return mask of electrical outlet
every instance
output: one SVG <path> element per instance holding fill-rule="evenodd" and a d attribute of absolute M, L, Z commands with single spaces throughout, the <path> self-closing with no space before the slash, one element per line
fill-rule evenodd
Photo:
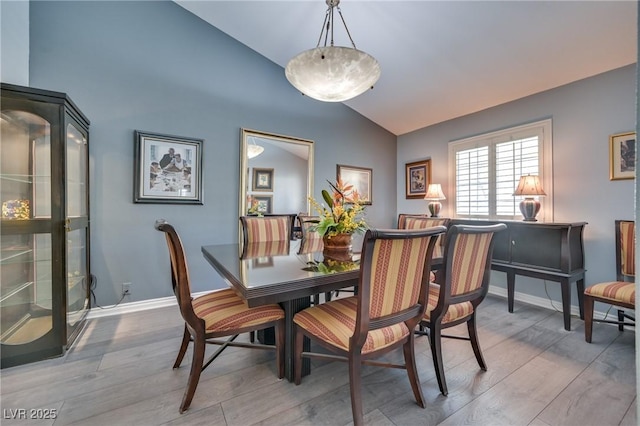
<path fill-rule="evenodd" d="M 126 282 L 122 283 L 122 295 L 125 296 L 131 295 L 131 282 Z"/>

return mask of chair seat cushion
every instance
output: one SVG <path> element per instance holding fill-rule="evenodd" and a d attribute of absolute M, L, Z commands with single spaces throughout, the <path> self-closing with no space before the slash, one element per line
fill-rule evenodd
<path fill-rule="evenodd" d="M 468 316 L 473 313 L 473 306 L 471 302 L 467 301 L 461 303 L 450 305 L 441 322 L 443 324 L 449 323 Z M 436 306 L 438 302 L 440 290 L 440 286 L 438 284 L 430 283 L 429 288 L 429 293 L 427 307 L 424 318 L 425 321 L 430 321 L 431 312 Z"/>
<path fill-rule="evenodd" d="M 635 305 L 635 283 L 627 282 L 607 282 L 605 283 L 600 283 L 589 287 L 585 290 L 585 294 L 600 299 L 610 301 L 614 304 L 616 302 L 620 302 Z"/>
<path fill-rule="evenodd" d="M 249 308 L 244 300 L 239 297 L 233 289 L 223 289 L 195 298 L 192 302 L 195 314 L 205 321 L 205 327 L 207 332 L 215 332 L 246 328 L 255 326 L 284 318 L 284 312 L 280 306 L 276 304 L 261 306 L 253 308 Z"/>
<path fill-rule="evenodd" d="M 294 322 L 310 334 L 335 347 L 345 351 L 349 351 L 349 340 L 353 336 L 355 327 L 357 303 L 357 296 L 335 300 L 306 309 L 294 315 Z M 360 353 L 365 354 L 388 346 L 404 338 L 409 334 L 409 330 L 403 322 L 391 326 L 369 331 L 366 341 Z"/>

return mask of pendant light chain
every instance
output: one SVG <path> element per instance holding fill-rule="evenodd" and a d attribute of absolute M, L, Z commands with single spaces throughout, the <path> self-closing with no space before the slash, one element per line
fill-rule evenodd
<path fill-rule="evenodd" d="M 356 49 L 356 46 L 351 36 L 345 21 L 340 8 L 339 6 L 336 6 L 337 8 L 342 21 L 348 36 L 354 49 Z M 333 46 L 333 42 L 332 40 L 332 44 Z"/>
<path fill-rule="evenodd" d="M 321 28 L 321 32 L 317 43 L 316 48 L 320 47 L 320 44 L 324 34 L 324 44 L 325 48 L 329 39 L 329 32 L 331 33 L 330 46 L 334 46 L 334 27 L 335 23 L 334 12 L 334 8 L 337 9 L 349 39 L 353 48 L 357 49 L 346 23 L 342 13 L 340 7 L 336 5 L 330 5 L 327 10 L 325 14 L 325 18 Z"/>

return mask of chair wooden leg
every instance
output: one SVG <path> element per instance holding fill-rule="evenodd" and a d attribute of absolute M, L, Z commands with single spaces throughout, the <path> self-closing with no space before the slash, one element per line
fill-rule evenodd
<path fill-rule="evenodd" d="M 275 329 L 276 345 L 276 359 L 278 379 L 282 379 L 284 377 L 285 365 L 284 367 L 285 355 L 285 320 L 283 319 L 276 323 Z"/>
<path fill-rule="evenodd" d="M 253 343 L 255 342 L 255 331 L 251 331 L 250 333 L 249 331 L 250 342 Z"/>
<path fill-rule="evenodd" d="M 192 362 L 190 373 L 187 385 L 180 408 L 180 413 L 182 413 L 188 409 L 191 403 L 197 387 L 202 370 L 205 352 L 205 340 L 204 335 L 198 335 L 194 337 L 194 346 Z"/>
<path fill-rule="evenodd" d="M 191 339 L 191 336 L 186 324 L 185 324 L 182 342 L 176 359 L 173 366 L 174 369 L 179 367 L 183 359 Z"/>
<path fill-rule="evenodd" d="M 467 322 L 467 326 L 471 344 L 474 353 L 477 361 L 480 367 L 484 371 L 488 370 L 480 348 L 477 334 L 476 319 L 475 311 Z"/>
<path fill-rule="evenodd" d="M 434 365 L 435 372 L 441 393 L 445 396 L 447 396 L 448 392 L 445 379 L 442 355 L 441 340 L 441 324 L 431 323 L 429 325 L 430 332 L 429 330 L 430 343 Z"/>
<path fill-rule="evenodd" d="M 586 342 L 591 343 L 592 339 L 593 316 L 594 312 L 594 300 L 591 296 L 584 294 L 584 313 L 585 319 L 584 317 L 585 327 L 585 338 Z"/>
<path fill-rule="evenodd" d="M 349 366 L 349 375 L 350 393 L 354 426 L 361 426 L 364 424 L 363 415 L 363 408 L 361 390 L 361 357 L 360 353 L 354 353 L 350 353 L 348 362 Z"/>
<path fill-rule="evenodd" d="M 407 342 L 403 346 L 405 364 L 413 392 L 418 405 L 422 408 L 426 408 L 425 400 L 422 392 L 422 388 L 419 380 L 415 360 L 414 334 L 411 333 Z"/>
<path fill-rule="evenodd" d="M 293 327 L 294 327 L 295 338 L 294 347 L 294 357 L 293 361 L 294 365 L 294 382 L 297 386 L 301 383 L 303 358 L 302 359 L 303 346 L 303 342 L 304 336 L 301 329 L 294 323 Z"/>

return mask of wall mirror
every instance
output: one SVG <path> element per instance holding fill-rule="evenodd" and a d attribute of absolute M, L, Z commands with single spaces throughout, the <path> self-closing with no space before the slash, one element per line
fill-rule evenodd
<path fill-rule="evenodd" d="M 246 129 L 241 129 L 239 216 L 251 214 L 282 214 L 296 215 L 301 212 L 310 212 L 310 207 L 308 199 L 313 193 L 313 164 L 314 142 L 310 140 Z"/>

